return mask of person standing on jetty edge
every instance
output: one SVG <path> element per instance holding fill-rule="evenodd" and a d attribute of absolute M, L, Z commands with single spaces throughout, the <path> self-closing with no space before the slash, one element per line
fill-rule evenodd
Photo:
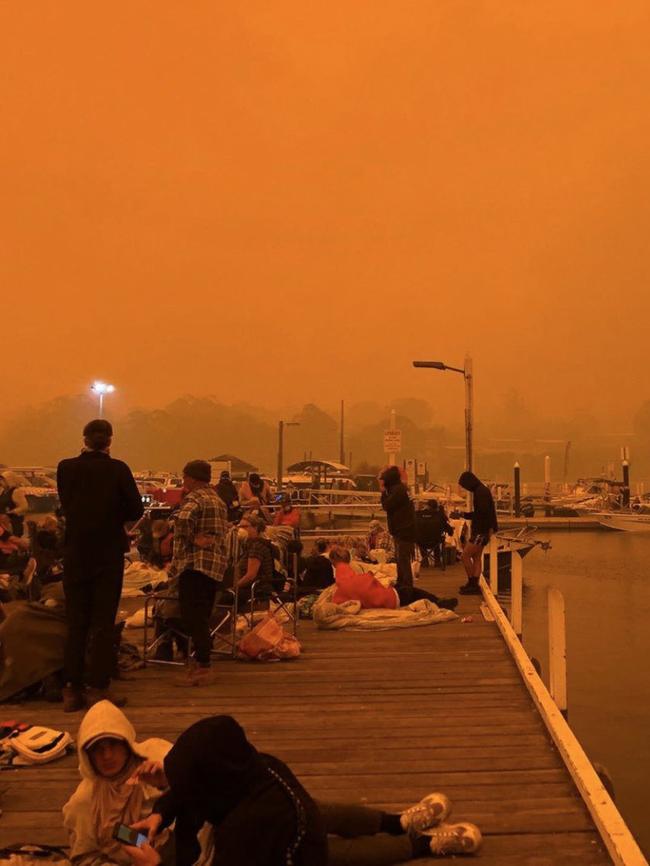
<path fill-rule="evenodd" d="M 65 685 L 63 692 L 64 712 L 74 712 L 105 698 L 122 707 L 127 699 L 116 699 L 109 690 L 113 658 L 114 625 L 122 588 L 125 554 L 130 547 L 124 523 L 140 519 L 143 513 L 142 500 L 130 469 L 125 463 L 110 456 L 113 429 L 107 420 L 95 420 L 86 425 L 83 432 L 85 446 L 80 456 L 60 461 L 57 470 L 57 487 L 66 524 L 64 548 L 64 587 L 68 628 L 64 657 Z M 89 653 L 88 688 L 84 694 L 84 665 L 87 649 Z"/>
<path fill-rule="evenodd" d="M 395 466 L 389 466 L 381 473 L 380 482 L 382 486 L 381 501 L 382 507 L 387 515 L 388 529 L 395 542 L 395 554 L 397 565 L 397 587 L 413 587 L 413 577 L 411 563 L 414 556 L 415 535 L 415 511 L 406 486 L 403 482 L 399 468 Z"/>
<path fill-rule="evenodd" d="M 192 460 L 183 468 L 183 487 L 188 491 L 175 518 L 173 556 L 170 575 L 178 575 L 179 601 L 182 621 L 194 644 L 196 666 L 189 669 L 187 677 L 178 684 L 192 686 L 204 685 L 210 683 L 211 667 L 210 657 L 211 641 L 209 622 L 217 591 L 223 579 L 227 563 L 225 540 L 228 529 L 226 506 L 211 484 L 211 465 L 204 460 Z"/>
<path fill-rule="evenodd" d="M 458 589 L 461 594 L 480 594 L 479 579 L 482 572 L 482 559 L 483 551 L 493 533 L 498 531 L 498 525 L 495 505 L 491 492 L 472 472 L 466 471 L 461 474 L 458 481 L 460 486 L 473 494 L 473 511 L 465 514 L 465 518 L 471 520 L 471 529 L 470 538 L 463 550 L 462 559 L 467 575 L 467 583 Z"/>

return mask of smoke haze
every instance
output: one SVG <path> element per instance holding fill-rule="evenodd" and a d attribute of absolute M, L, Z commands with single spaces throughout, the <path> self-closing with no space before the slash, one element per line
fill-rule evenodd
<path fill-rule="evenodd" d="M 83 392 L 97 376 L 116 384 L 113 412 L 159 407 L 184 394 L 276 407 L 388 400 L 399 394 L 429 400 L 437 422 L 449 425 L 462 413 L 462 382 L 455 375 L 411 369 L 412 358 L 439 358 L 460 366 L 467 350 L 475 362 L 477 425 L 495 426 L 514 388 L 537 419 L 588 414 L 611 433 L 630 431 L 636 411 L 650 395 L 646 377 L 650 112 L 650 8 L 646 2 L 382 2 L 120 3 L 43 2 L 4 4 L 0 13 L 3 133 L 0 144 L 4 375 L 0 384 L 0 424 L 28 405 Z"/>

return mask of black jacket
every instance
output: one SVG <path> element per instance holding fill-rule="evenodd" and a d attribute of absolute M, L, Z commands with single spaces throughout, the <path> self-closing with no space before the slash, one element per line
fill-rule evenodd
<path fill-rule="evenodd" d="M 490 531 L 497 532 L 498 528 L 496 509 L 492 494 L 485 484 L 479 483 L 472 492 L 473 494 L 473 511 L 465 515 L 471 519 L 471 532 L 472 536 L 479 534 L 482 535 L 489 535 Z"/>
<path fill-rule="evenodd" d="M 445 512 L 441 508 L 434 511 L 428 510 L 421 512 L 416 515 L 416 540 L 419 545 L 423 547 L 431 547 L 440 544 L 444 534 L 453 534 L 453 530 L 447 519 Z"/>
<path fill-rule="evenodd" d="M 303 588 L 312 588 L 316 590 L 321 590 L 326 588 L 334 583 L 334 572 L 333 565 L 328 556 L 318 554 L 307 558 L 306 565 L 306 569 L 302 584 Z"/>
<path fill-rule="evenodd" d="M 78 553 L 99 553 L 105 551 L 128 551 L 128 539 L 123 525 L 127 522 L 138 520 L 143 514 L 142 500 L 129 467 L 123 462 L 112 458 L 106 453 L 99 451 L 86 451 L 77 457 L 60 461 L 57 470 L 57 484 L 62 510 L 66 520 L 65 545 L 68 550 L 74 549 Z"/>
<path fill-rule="evenodd" d="M 387 515 L 388 530 L 395 539 L 403 541 L 415 541 L 415 516 L 414 507 L 406 487 L 402 482 L 398 482 L 382 492 L 381 499 L 382 508 L 386 511 Z"/>
<path fill-rule="evenodd" d="M 164 828 L 175 820 L 176 866 L 192 866 L 200 853 L 197 835 L 206 820 L 213 826 L 215 851 L 212 866 L 285 866 L 289 861 L 298 866 L 325 866 L 327 859 L 327 843 L 325 829 L 317 806 L 287 766 L 277 758 L 259 752 L 248 742 L 242 729 L 231 716 L 207 717 L 194 724 L 180 736 L 164 760 L 164 768 L 170 787 L 155 804 L 153 811 L 162 816 Z"/>

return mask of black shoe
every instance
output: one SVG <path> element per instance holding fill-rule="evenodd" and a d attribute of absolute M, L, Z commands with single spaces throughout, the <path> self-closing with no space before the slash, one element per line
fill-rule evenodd
<path fill-rule="evenodd" d="M 458 605 L 458 599 L 455 597 L 451 598 L 444 598 L 438 600 L 437 605 L 440 608 L 451 610 L 453 611 Z"/>
<path fill-rule="evenodd" d="M 459 588 L 459 593 L 463 595 L 482 595 L 481 590 L 477 582 L 468 581 L 467 583 Z"/>

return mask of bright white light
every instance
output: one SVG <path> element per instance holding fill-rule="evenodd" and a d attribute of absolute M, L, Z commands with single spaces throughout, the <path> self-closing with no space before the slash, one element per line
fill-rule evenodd
<path fill-rule="evenodd" d="M 96 381 L 92 384 L 91 389 L 92 391 L 100 395 L 109 394 L 114 392 L 115 388 L 112 384 L 108 384 L 100 381 Z"/>

